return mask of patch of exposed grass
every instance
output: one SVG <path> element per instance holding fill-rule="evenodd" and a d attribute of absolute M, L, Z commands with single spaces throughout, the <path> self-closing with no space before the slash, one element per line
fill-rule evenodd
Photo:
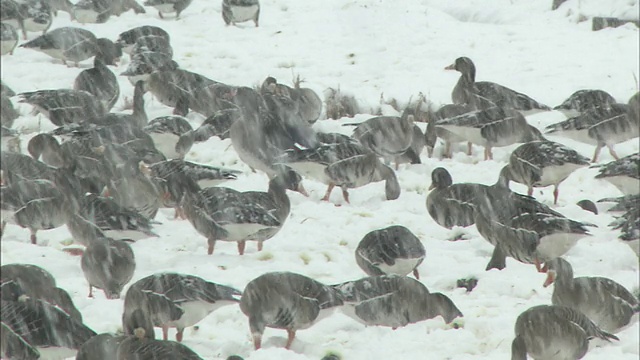
<path fill-rule="evenodd" d="M 304 253 L 303 253 L 299 256 L 305 265 L 307 265 L 311 262 L 311 258 L 308 254 Z"/>
<path fill-rule="evenodd" d="M 273 259 L 274 258 L 273 253 L 269 252 L 263 251 L 257 257 L 259 261 L 268 261 Z"/>

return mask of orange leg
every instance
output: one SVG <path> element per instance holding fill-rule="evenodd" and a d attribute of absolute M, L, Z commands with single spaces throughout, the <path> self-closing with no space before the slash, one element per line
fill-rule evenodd
<path fill-rule="evenodd" d="M 593 163 L 597 162 L 599 155 L 600 152 L 602 148 L 602 145 L 598 144 L 596 147 L 592 160 Z"/>
<path fill-rule="evenodd" d="M 335 186 L 335 184 L 329 184 L 326 192 L 324 196 L 321 200 L 324 201 L 329 201 L 330 195 Z"/>
<path fill-rule="evenodd" d="M 413 274 L 417 280 L 418 279 L 421 277 L 419 277 L 419 273 L 417 269 L 414 269 Z"/>
<path fill-rule="evenodd" d="M 257 246 L 258 251 L 262 251 L 263 247 L 263 241 L 261 240 L 259 240 Z"/>
<path fill-rule="evenodd" d="M 178 342 L 182 342 L 184 330 L 184 328 L 178 328 L 177 330 L 176 337 L 176 341 Z"/>
<path fill-rule="evenodd" d="M 557 184 L 554 188 L 553 194 L 554 196 L 554 205 L 556 205 L 558 200 L 559 192 Z"/>
<path fill-rule="evenodd" d="M 346 202 L 346 203 L 350 204 L 348 191 L 345 189 L 342 190 L 343 197 Z"/>
<path fill-rule="evenodd" d="M 296 331 L 287 329 L 288 338 L 287 342 L 285 346 L 286 349 L 289 349 L 293 342 L 295 337 L 295 332 Z"/>
<path fill-rule="evenodd" d="M 162 325 L 163 339 L 164 341 L 168 340 L 168 325 Z"/>
<path fill-rule="evenodd" d="M 245 250 L 246 245 L 246 241 L 238 241 L 237 245 L 238 249 L 239 255 L 243 255 Z"/>
<path fill-rule="evenodd" d="M 472 143 L 470 142 L 468 142 L 467 145 L 467 155 L 471 156 L 472 155 L 473 155 Z"/>
<path fill-rule="evenodd" d="M 208 239 L 208 255 L 212 255 L 213 254 L 216 240 L 214 239 Z"/>

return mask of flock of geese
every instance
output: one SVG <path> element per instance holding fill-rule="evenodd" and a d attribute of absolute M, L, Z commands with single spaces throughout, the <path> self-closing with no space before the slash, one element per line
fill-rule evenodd
<path fill-rule="evenodd" d="M 579 90 L 553 110 L 528 96 L 495 83 L 476 81 L 474 62 L 463 56 L 446 68 L 462 73 L 452 93 L 452 103 L 433 110 L 422 96 L 402 110 L 402 116 L 377 116 L 353 125 L 353 136 L 315 131 L 312 125 L 323 113 L 323 101 L 315 92 L 296 83 L 291 88 L 268 76 L 259 88 L 228 85 L 184 69 L 174 60 L 169 33 L 157 26 L 141 26 L 122 32 L 114 42 L 73 26 L 47 31 L 56 10 L 68 11 L 79 22 L 101 22 L 130 9 L 142 14 L 145 9 L 133 0 L 77 2 L 40 0 L 2 0 L 2 55 L 14 52 L 18 39 L 16 32 L 43 31 L 42 35 L 20 45 L 73 65 L 94 57 L 94 66 L 77 74 L 73 89 L 44 89 L 16 94 L 2 83 L 2 118 L 1 191 L 2 229 L 11 223 L 30 230 L 32 244 L 37 244 L 37 231 L 66 226 L 78 246 L 63 249 L 79 258 L 92 298 L 97 288 L 109 299 L 120 299 L 137 268 L 131 242 L 157 236 L 155 217 L 160 208 L 171 208 L 207 240 L 207 254 L 213 254 L 217 242 L 235 242 L 241 256 L 250 240 L 259 250 L 284 227 L 292 209 L 287 190 L 306 194 L 303 178 L 326 184 L 325 202 L 330 200 L 333 188 L 339 187 L 347 204 L 350 190 L 384 180 L 386 200 L 398 200 L 402 191 L 396 175 L 400 163 L 419 164 L 425 146 L 430 157 L 439 137 L 444 143 L 443 156 L 452 156 L 452 143 L 467 142 L 469 154 L 476 145 L 484 148 L 484 160 L 492 159 L 492 148 L 518 144 L 494 185 L 455 183 L 446 168 L 434 168 L 425 207 L 435 223 L 446 228 L 476 226 L 480 235 L 495 247 L 487 269 L 505 269 L 507 255 L 548 274 L 545 286 L 555 284 L 551 304 L 530 308 L 517 317 L 511 360 L 581 359 L 591 339 L 618 340 L 614 334 L 633 324 L 640 310 L 638 298 L 613 280 L 599 277 L 576 277 L 564 255 L 595 225 L 570 219 L 532 197 L 534 187 L 554 186 L 554 205 L 559 198 L 559 185 L 580 167 L 598 166 L 598 177 L 615 185 L 624 196 L 600 201 L 614 203 L 609 211 L 622 213 L 611 226 L 638 255 L 640 234 L 640 154 L 618 157 L 613 145 L 638 137 L 640 129 L 640 93 L 621 104 L 602 90 Z M 425 258 L 424 244 L 409 229 L 397 225 L 369 232 L 356 247 L 356 263 L 369 276 L 339 284 L 324 284 L 298 273 L 268 272 L 250 281 L 243 291 L 191 275 L 167 272 L 150 275 L 131 284 L 125 292 L 121 334 L 97 334 L 85 325 L 70 296 L 46 270 L 30 264 L 2 265 L 2 327 L 0 356 L 7 359 L 62 358 L 75 355 L 78 360 L 133 359 L 201 359 L 182 342 L 184 329 L 195 325 L 221 306 L 237 304 L 247 317 L 255 349 L 260 348 L 265 327 L 287 330 L 289 349 L 297 331 L 306 328 L 338 309 L 364 325 L 395 328 L 441 316 L 448 325 L 464 314 L 445 294 L 431 292 L 420 282 L 417 268 Z M 230 140 L 240 159 L 252 169 L 269 175 L 267 190 L 242 192 L 219 185 L 237 178 L 239 171 L 184 160 L 193 145 L 213 137 Z M 20 115 L 12 106 L 17 97 L 59 127 L 31 138 L 23 154 L 20 133 L 10 127 Z M 131 57 L 124 73 L 134 88 L 131 113 L 110 112 L 121 94 L 117 79 L 109 67 L 116 64 L 124 52 Z M 258 0 L 223 0 L 223 20 L 228 24 L 253 20 L 258 27 Z M 546 127 L 545 135 L 526 121 L 526 114 L 555 110 L 565 112 L 567 120 Z M 592 160 L 544 135 L 566 137 L 595 146 Z M 173 113 L 150 120 L 145 112 L 144 95 L 149 92 Z M 160 13 L 181 12 L 190 4 L 190 0 L 148 0 Z M 346 110 L 353 100 L 333 93 L 325 108 Z M 606 146 L 616 161 L 594 165 L 602 148 Z M 207 119 L 196 129 L 185 116 L 192 110 Z M 511 182 L 527 185 L 528 196 L 508 189 Z M 597 212 L 595 205 L 589 201 L 579 203 L 586 210 Z M 162 328 L 163 340 L 154 339 L 154 327 Z M 168 340 L 169 327 L 177 330 L 175 342 Z M 428 122 L 425 133 L 415 123 Z"/>

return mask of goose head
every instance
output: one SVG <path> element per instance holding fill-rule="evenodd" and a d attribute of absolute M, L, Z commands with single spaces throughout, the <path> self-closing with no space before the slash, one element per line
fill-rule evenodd
<path fill-rule="evenodd" d="M 432 171 L 431 177 L 432 181 L 431 185 L 428 190 L 431 190 L 435 188 L 439 189 L 443 189 L 453 184 L 452 178 L 449 172 L 445 168 L 439 167 Z"/>
<path fill-rule="evenodd" d="M 569 280 L 573 278 L 573 270 L 571 264 L 566 260 L 560 257 L 550 261 L 546 264 L 548 268 L 547 277 L 543 285 L 546 288 L 557 280 L 564 282 L 565 280 Z"/>
<path fill-rule="evenodd" d="M 463 77 L 472 82 L 475 81 L 476 70 L 475 66 L 473 62 L 470 58 L 466 57 L 458 57 L 454 63 L 446 67 L 445 66 L 445 70 L 455 70 L 461 73 Z"/>
<path fill-rule="evenodd" d="M 105 38 L 98 38 L 97 41 L 97 47 L 96 58 L 98 58 L 106 65 L 117 66 L 123 53 L 122 51 L 122 47 L 119 43 L 115 43 L 109 39 Z"/>

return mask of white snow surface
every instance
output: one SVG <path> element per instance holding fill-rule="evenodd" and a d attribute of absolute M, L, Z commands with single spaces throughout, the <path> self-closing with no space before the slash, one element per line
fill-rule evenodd
<path fill-rule="evenodd" d="M 320 94 L 328 87 L 338 87 L 355 95 L 361 105 L 395 115 L 395 110 L 379 103 L 380 95 L 403 103 L 422 92 L 436 105 L 448 103 L 459 73 L 442 70 L 461 55 L 475 60 L 478 81 L 493 81 L 525 93 L 546 105 L 556 106 L 577 89 L 603 89 L 625 104 L 638 89 L 639 31 L 633 24 L 592 33 L 590 21 L 578 21 L 580 10 L 587 16 L 638 15 L 638 0 L 571 0 L 551 12 L 551 0 L 415 0 L 393 1 L 365 0 L 261 0 L 260 28 L 250 22 L 226 27 L 221 16 L 221 1 L 196 0 L 176 21 L 173 16 L 161 21 L 152 7 L 139 16 L 130 11 L 103 24 L 82 25 L 70 21 L 67 13 L 60 13 L 51 27 L 78 26 L 115 40 L 120 32 L 145 24 L 161 26 L 170 33 L 176 61 L 184 68 L 231 85 L 254 86 L 270 75 L 289 85 L 294 73 L 306 80 L 303 84 Z M 341 354 L 345 360 L 376 359 L 509 359 L 515 319 L 530 306 L 550 303 L 553 286 L 542 288 L 545 277 L 532 267 L 508 258 L 506 270 L 484 271 L 493 247 L 479 236 L 474 226 L 466 229 L 468 240 L 450 242 L 452 231 L 437 226 L 424 207 L 432 169 L 441 166 L 450 170 L 455 182 L 494 183 L 514 146 L 494 149 L 494 160 L 484 162 L 482 149 L 475 146 L 473 156 L 465 155 L 466 143 L 454 146 L 454 159 L 439 160 L 443 145 L 438 143 L 433 159 L 423 152 L 421 165 L 402 165 L 397 173 L 403 191 L 399 200 L 385 201 L 383 182 L 350 191 L 352 204 L 344 204 L 339 189 L 333 192 L 330 203 L 320 201 L 326 187 L 311 179 L 304 180 L 310 198 L 291 192 L 292 211 L 283 228 L 258 254 L 255 243 L 249 243 L 244 256 L 238 256 L 235 244 L 219 241 L 212 256 L 206 255 L 206 241 L 187 221 L 173 220 L 173 209 L 162 209 L 157 217 L 159 238 L 141 240 L 132 245 L 138 262 L 133 281 L 157 272 L 170 271 L 191 274 L 240 289 L 257 276 L 270 271 L 293 271 L 329 284 L 365 277 L 355 262 L 354 251 L 361 238 L 370 231 L 396 224 L 406 226 L 422 240 L 428 254 L 419 268 L 422 282 L 433 292 L 442 292 L 452 299 L 465 316 L 463 328 L 453 329 L 438 318 L 397 329 L 366 327 L 338 312 L 308 329 L 299 331 L 290 351 L 285 349 L 286 331 L 266 329 L 261 350 L 253 350 L 247 319 L 236 305 L 221 308 L 184 333 L 184 343 L 206 359 L 223 359 L 234 353 L 249 359 L 319 359 L 330 350 Z M 578 276 L 605 276 L 633 290 L 639 286 L 638 257 L 607 226 L 614 217 L 599 203 L 600 216 L 585 211 L 574 204 L 583 199 L 595 200 L 622 195 L 612 184 L 594 179 L 597 169 L 581 168 L 561 184 L 557 210 L 571 218 L 596 224 L 593 235 L 581 240 L 566 256 Z M 2 263 L 34 263 L 53 273 L 60 287 L 68 290 L 88 325 L 98 333 L 121 329 L 122 300 L 107 300 L 100 291 L 91 300 L 78 258 L 59 251 L 70 237 L 65 227 L 38 233 L 39 245 L 30 245 L 28 230 L 9 224 L 1 241 Z M 17 92 L 71 87 L 79 68 L 69 68 L 41 53 L 18 47 L 13 56 L 2 56 L 2 80 Z M 242 190 L 267 190 L 267 175 L 252 172 L 238 158 L 228 140 L 212 139 L 194 146 L 185 159 L 246 171 L 237 180 L 223 185 Z M 636 360 L 639 355 L 640 326 L 636 323 L 618 334 L 620 341 L 598 345 L 584 359 Z M 55 128 L 45 117 L 30 115 L 31 107 L 12 100 L 23 115 L 13 127 L 23 131 L 23 152 L 31 135 Z M 351 128 L 340 124 L 372 117 L 362 114 L 353 119 L 319 120 L 314 129 L 349 134 Z M 540 128 L 565 118 L 556 111 L 528 116 L 529 123 Z M 150 119 L 172 112 L 148 94 L 144 97 Z M 552 137 L 590 158 L 594 147 L 566 139 Z M 121 96 L 113 111 L 121 111 L 125 96 L 132 98 L 133 86 L 121 76 Z M 479 285 L 470 293 L 456 286 L 456 279 L 477 276 Z M 616 146 L 621 157 L 639 151 L 638 138 Z M 552 205 L 552 187 L 534 190 L 535 198 Z M 204 119 L 198 113 L 187 116 L 196 128 Z M 123 72 L 129 61 L 125 55 L 115 73 Z M 600 163 L 613 160 L 605 148 Z M 512 189 L 525 194 L 526 187 L 515 184 Z M 81 63 L 81 68 L 91 67 L 91 59 Z"/>

